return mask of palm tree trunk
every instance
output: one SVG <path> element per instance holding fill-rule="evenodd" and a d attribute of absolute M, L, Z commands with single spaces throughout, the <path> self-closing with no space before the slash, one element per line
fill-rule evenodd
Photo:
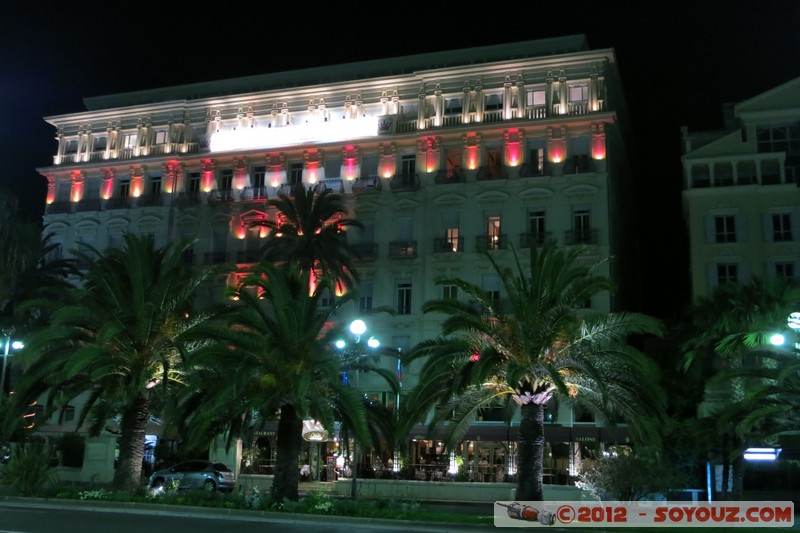
<path fill-rule="evenodd" d="M 527 501 L 544 501 L 543 488 L 543 458 L 545 441 L 544 436 L 544 406 L 536 403 L 529 403 L 521 406 L 520 413 L 519 442 L 517 468 L 517 486 L 516 499 Z"/>
<path fill-rule="evenodd" d="M 286 404 L 281 407 L 277 437 L 276 461 L 273 482 L 271 489 L 271 496 L 273 501 L 280 502 L 285 499 L 298 500 L 298 482 L 299 478 L 298 457 L 302 443 L 302 421 L 299 417 L 294 405 Z"/>
<path fill-rule="evenodd" d="M 149 400 L 143 396 L 137 399 L 123 410 L 120 431 L 118 464 L 116 469 L 113 484 L 117 490 L 132 491 L 139 489 L 143 484 L 141 479 L 145 437 L 149 413 Z"/>

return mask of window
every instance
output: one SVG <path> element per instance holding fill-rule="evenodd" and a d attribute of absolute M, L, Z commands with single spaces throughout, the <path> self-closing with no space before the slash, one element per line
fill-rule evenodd
<path fill-rule="evenodd" d="M 501 218 L 498 216 L 491 216 L 487 218 L 487 234 L 488 238 L 487 243 L 488 248 L 494 250 L 500 249 L 501 245 Z"/>
<path fill-rule="evenodd" d="M 137 134 L 133 133 L 134 134 L 125 134 L 123 138 L 123 147 L 128 149 L 136 147 L 138 138 Z"/>
<path fill-rule="evenodd" d="M 455 252 L 459 251 L 459 228 L 457 227 L 446 228 L 445 232 L 446 236 L 445 239 L 447 249 Z"/>
<path fill-rule="evenodd" d="M 460 114 L 462 111 L 462 98 L 451 98 L 445 100 L 445 114 L 449 114 L 451 115 L 456 114 Z"/>
<path fill-rule="evenodd" d="M 303 163 L 291 163 L 289 167 L 289 184 L 294 185 L 302 182 L 303 170 Z"/>
<path fill-rule="evenodd" d="M 775 262 L 775 276 L 784 280 L 787 282 L 793 282 L 795 277 L 794 263 L 789 261 Z"/>
<path fill-rule="evenodd" d="M 540 176 L 544 174 L 544 148 L 532 148 L 529 153 L 530 154 L 529 159 L 531 170 L 534 170 L 533 175 Z"/>
<path fill-rule="evenodd" d="M 373 310 L 373 283 L 370 281 L 364 281 L 359 285 L 358 292 L 359 295 L 358 302 L 359 313 L 364 313 Z"/>
<path fill-rule="evenodd" d="M 125 198 L 130 196 L 130 179 L 123 179 L 119 181 L 118 190 L 118 196 L 121 198 Z"/>
<path fill-rule="evenodd" d="M 494 303 L 494 306 L 498 304 L 500 299 L 501 281 L 500 277 L 496 273 L 481 274 L 481 287 L 489 296 Z"/>
<path fill-rule="evenodd" d="M 334 304 L 334 298 L 330 290 L 326 288 L 321 291 L 320 296 L 318 302 L 318 307 L 321 309 L 330 309 Z"/>
<path fill-rule="evenodd" d="M 545 237 L 545 211 L 534 211 L 529 213 L 529 227 L 531 242 L 531 244 L 540 245 L 544 243 Z"/>
<path fill-rule="evenodd" d="M 224 190 L 231 190 L 233 187 L 233 169 L 221 169 L 219 189 Z"/>
<path fill-rule="evenodd" d="M 584 101 L 588 100 L 588 85 L 584 84 L 574 85 L 569 86 L 569 101 L 572 102 Z"/>
<path fill-rule="evenodd" d="M 527 92 L 527 107 L 545 106 L 546 102 L 545 90 L 532 90 Z"/>
<path fill-rule="evenodd" d="M 462 166 L 462 149 L 446 149 L 446 177 L 450 179 L 457 179 L 460 177 Z"/>
<path fill-rule="evenodd" d="M 591 227 L 591 214 L 589 208 L 579 208 L 574 210 L 573 215 L 573 220 L 574 242 L 577 243 L 589 244 L 592 242 Z"/>
<path fill-rule="evenodd" d="M 791 224 L 791 216 L 787 213 L 782 214 L 772 214 L 772 229 L 773 241 L 778 242 L 783 242 L 792 241 L 793 238 Z"/>
<path fill-rule="evenodd" d="M 458 297 L 458 289 L 456 285 L 442 285 L 442 299 L 449 299 L 456 300 Z"/>
<path fill-rule="evenodd" d="M 403 155 L 401 161 L 401 176 L 406 177 L 413 178 L 416 173 L 416 155 L 411 154 L 407 155 Z"/>
<path fill-rule="evenodd" d="M 502 109 L 502 94 L 498 93 L 493 94 L 486 94 L 485 109 L 486 111 Z"/>
<path fill-rule="evenodd" d="M 153 196 L 157 196 L 161 194 L 162 180 L 162 176 L 155 176 L 151 178 L 150 185 L 150 194 Z"/>
<path fill-rule="evenodd" d="M 188 192 L 198 193 L 200 190 L 201 176 L 199 172 L 193 172 L 189 174 L 188 187 Z"/>
<path fill-rule="evenodd" d="M 264 166 L 253 167 L 252 182 L 252 186 L 261 188 L 265 186 L 266 180 L 266 167 Z"/>
<path fill-rule="evenodd" d="M 167 141 L 167 131 L 165 130 L 159 130 L 155 132 L 154 140 L 154 144 L 165 144 Z"/>
<path fill-rule="evenodd" d="M 715 216 L 715 243 L 735 243 L 736 239 L 735 216 L 731 215 Z"/>
<path fill-rule="evenodd" d="M 84 195 L 84 199 L 99 199 L 100 195 L 100 179 L 91 179 L 86 181 L 86 190 Z"/>
<path fill-rule="evenodd" d="M 399 281 L 396 286 L 397 288 L 397 313 L 401 315 L 407 315 L 411 314 L 411 305 L 412 285 L 410 281 Z"/>
<path fill-rule="evenodd" d="M 717 280 L 718 284 L 729 283 L 736 283 L 738 280 L 738 265 L 734 264 L 718 264 L 716 268 L 717 270 Z"/>
<path fill-rule="evenodd" d="M 491 169 L 499 169 L 502 165 L 502 156 L 500 148 L 491 148 L 487 150 L 487 166 Z"/>

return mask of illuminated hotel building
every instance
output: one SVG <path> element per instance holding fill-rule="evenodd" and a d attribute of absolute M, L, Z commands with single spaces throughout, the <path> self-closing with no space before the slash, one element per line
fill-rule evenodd
<path fill-rule="evenodd" d="M 225 262 L 244 272 L 256 259 L 265 235 L 249 223 L 273 215 L 264 203 L 298 183 L 340 192 L 364 228 L 347 236 L 359 251 L 360 297 L 341 319 L 348 320 L 384 305 L 397 313 L 369 316 L 370 334 L 401 350 L 440 333 L 437 318 L 420 313 L 423 301 L 446 295 L 458 297 L 454 287 L 438 287 L 433 280 L 443 273 L 469 279 L 502 298 L 499 280 L 481 251 L 487 250 L 502 262 L 511 261 L 514 248 L 526 264 L 530 247 L 552 237 L 562 246 L 586 246 L 588 263 L 613 256 L 602 268 L 619 284 L 620 292 L 586 303 L 597 309 L 619 309 L 632 275 L 631 246 L 624 246 L 633 220 L 622 220 L 632 187 L 624 140 L 626 116 L 614 52 L 610 49 L 590 50 L 583 35 L 320 67 L 84 99 L 87 111 L 46 118 L 58 134 L 53 165 L 38 170 L 49 180 L 45 223 L 67 255 L 79 240 L 101 248 L 120 245 L 123 231 L 154 233 L 160 243 L 191 236 L 200 238 L 189 260 L 197 266 Z M 564 408 L 551 414 L 547 440 L 601 439 L 601 429 Z M 508 435 L 506 425 L 484 420 L 469 431 L 467 438 L 485 441 Z M 397 400 L 361 375 L 360 388 L 389 404 Z M 410 390 L 419 378 L 413 365 L 402 370 L 404 392 Z M 208 297 L 217 297 L 228 278 L 209 288 Z"/>

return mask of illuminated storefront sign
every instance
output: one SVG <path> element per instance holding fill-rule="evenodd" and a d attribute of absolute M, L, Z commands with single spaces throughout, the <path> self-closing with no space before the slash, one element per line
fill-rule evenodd
<path fill-rule="evenodd" d="M 343 120 L 332 122 L 311 123 L 270 128 L 260 127 L 228 131 L 222 131 L 212 134 L 210 141 L 210 150 L 214 152 L 235 150 L 271 148 L 313 143 L 341 142 L 360 138 L 378 136 L 378 117 L 364 117 L 352 120 Z"/>

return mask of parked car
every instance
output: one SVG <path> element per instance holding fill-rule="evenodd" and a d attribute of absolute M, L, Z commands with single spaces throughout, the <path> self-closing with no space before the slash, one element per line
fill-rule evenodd
<path fill-rule="evenodd" d="M 148 479 L 148 490 L 153 491 L 161 491 L 172 486 L 177 482 L 177 489 L 197 489 L 209 491 L 232 492 L 236 485 L 235 473 L 223 463 L 204 460 L 192 460 L 178 463 L 170 468 L 154 472 Z"/>

